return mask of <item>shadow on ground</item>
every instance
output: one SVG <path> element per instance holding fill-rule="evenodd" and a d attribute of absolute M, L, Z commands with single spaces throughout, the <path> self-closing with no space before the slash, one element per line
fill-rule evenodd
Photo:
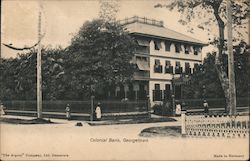
<path fill-rule="evenodd" d="M 181 126 L 164 126 L 160 127 L 152 127 L 144 129 L 140 132 L 139 136 L 146 137 L 181 137 Z"/>
<path fill-rule="evenodd" d="M 153 118 L 137 119 L 132 119 L 116 120 L 112 120 L 98 121 L 88 122 L 88 124 L 92 126 L 105 125 L 109 125 L 126 124 L 132 124 L 149 123 L 166 122 L 172 122 L 177 121 L 176 119 L 167 117 L 163 117 L 159 118 Z"/>
<path fill-rule="evenodd" d="M 55 123 L 49 120 L 43 119 L 37 119 L 39 118 L 33 119 L 28 119 L 30 120 L 25 119 L 11 118 L 1 118 L 0 116 L 0 123 L 4 122 L 2 123 L 17 124 L 50 124 Z"/>

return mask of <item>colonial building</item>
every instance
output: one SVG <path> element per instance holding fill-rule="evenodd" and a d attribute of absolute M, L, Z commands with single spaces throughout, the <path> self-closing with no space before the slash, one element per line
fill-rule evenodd
<path fill-rule="evenodd" d="M 123 96 L 130 99 L 134 98 L 138 100 L 147 98 L 148 95 L 152 104 L 160 102 L 164 99 L 171 99 L 172 91 L 173 87 L 172 85 L 172 81 L 174 77 L 180 77 L 180 75 L 184 74 L 188 75 L 192 74 L 195 69 L 195 67 L 202 63 L 202 48 L 205 44 L 198 40 L 175 31 L 169 29 L 164 26 L 163 21 L 158 21 L 153 19 L 141 18 L 136 16 L 131 18 L 130 18 L 119 21 L 119 22 L 136 40 L 139 46 L 139 47 L 134 57 L 133 62 L 137 64 L 138 70 L 134 74 L 134 83 L 129 85 L 124 85 L 124 87 L 119 87 L 116 89 L 116 93 L 125 93 L 121 96 Z M 180 97 L 178 93 L 180 90 L 176 88 L 174 93 Z"/>

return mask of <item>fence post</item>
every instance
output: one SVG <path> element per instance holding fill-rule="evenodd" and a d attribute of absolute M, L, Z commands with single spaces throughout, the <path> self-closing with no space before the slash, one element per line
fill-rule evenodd
<path fill-rule="evenodd" d="M 90 121 L 93 121 L 94 111 L 94 98 L 96 97 L 92 96 L 91 97 L 91 106 L 90 117 Z"/>
<path fill-rule="evenodd" d="M 186 134 L 186 111 L 184 110 L 182 111 L 181 112 L 181 134 L 184 135 Z"/>

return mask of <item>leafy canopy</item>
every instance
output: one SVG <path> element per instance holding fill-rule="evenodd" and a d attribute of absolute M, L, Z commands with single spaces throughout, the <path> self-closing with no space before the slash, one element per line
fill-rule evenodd
<path fill-rule="evenodd" d="M 181 13 L 181 17 L 179 21 L 182 25 L 188 25 L 194 21 L 198 28 L 202 30 L 207 31 L 209 38 L 210 43 L 218 42 L 218 36 L 224 38 L 224 35 L 212 34 L 211 32 L 218 27 L 223 29 L 227 23 L 226 10 L 226 0 L 171 0 L 167 0 L 166 3 L 157 4 L 155 7 L 165 7 L 170 10 L 176 10 Z M 241 40 L 243 36 L 247 33 L 246 28 L 247 20 L 247 16 L 249 16 L 249 12 L 250 0 L 236 0 L 232 2 L 232 8 L 233 28 L 236 34 L 234 38 L 236 42 L 236 40 Z M 190 26 L 188 31 L 193 32 L 194 29 Z"/>
<path fill-rule="evenodd" d="M 91 85 L 101 86 L 110 83 L 116 84 L 121 83 L 127 81 L 131 79 L 135 69 L 134 65 L 130 63 L 135 51 L 136 45 L 133 39 L 129 36 L 128 32 L 125 32 L 122 27 L 118 24 L 114 22 L 107 22 L 99 19 L 84 23 L 77 34 L 73 37 L 70 45 L 67 50 L 68 53 L 67 70 L 72 76 L 72 78 L 78 80 L 74 86 L 80 86 L 76 84 L 80 84 L 84 90 L 88 91 Z"/>

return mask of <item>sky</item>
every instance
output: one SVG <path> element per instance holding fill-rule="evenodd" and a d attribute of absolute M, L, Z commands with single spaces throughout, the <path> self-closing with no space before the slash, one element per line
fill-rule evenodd
<path fill-rule="evenodd" d="M 98 18 L 100 4 L 99 0 L 43 0 L 41 4 L 42 8 L 42 33 L 46 33 L 42 41 L 42 45 L 49 45 L 53 47 L 60 46 L 65 47 L 69 45 L 72 37 L 79 29 L 85 21 L 95 19 L 93 18 Z M 38 36 L 38 20 L 39 0 L 2 0 L 1 29 L 1 43 L 12 44 L 17 47 L 31 46 L 37 42 Z M 164 22 L 164 26 L 171 29 L 200 40 L 206 43 L 208 39 L 207 33 L 197 27 L 197 23 L 195 21 L 190 25 L 195 28 L 194 33 L 187 32 L 187 27 L 180 24 L 178 21 L 181 14 L 174 10 L 172 12 L 165 8 L 154 8 L 154 5 L 168 1 L 164 0 L 119 0 L 119 11 L 117 15 L 117 19 L 123 19 L 127 17 L 137 16 L 151 18 L 158 20 L 162 20 Z M 7 48 L 1 44 L 1 49 L 2 57 L 8 58 L 17 56 L 17 52 Z M 207 47 L 202 51 L 205 53 L 211 50 L 211 48 Z M 215 28 L 210 31 L 217 35 L 217 29 Z"/>

